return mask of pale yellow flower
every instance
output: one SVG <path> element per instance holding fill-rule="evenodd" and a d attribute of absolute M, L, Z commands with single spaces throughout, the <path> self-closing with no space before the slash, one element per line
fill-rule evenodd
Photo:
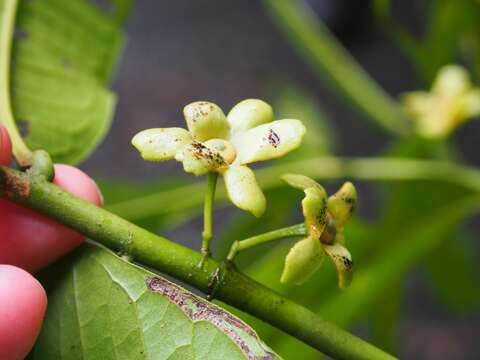
<path fill-rule="evenodd" d="M 266 205 L 265 196 L 258 185 L 254 173 L 246 164 L 281 157 L 300 146 L 305 133 L 305 128 L 299 120 L 291 119 L 275 120 L 271 106 L 261 100 L 247 99 L 234 106 L 226 117 L 223 112 L 216 104 L 204 101 L 191 103 L 184 108 L 184 116 L 187 123 L 188 130 L 181 128 L 159 128 L 144 130 L 134 136 L 132 143 L 139 151 L 145 160 L 154 161 L 176 160 L 183 163 L 184 170 L 198 176 L 204 175 L 209 172 L 215 172 L 223 176 L 229 197 L 236 206 L 257 216 L 263 215 Z"/>
<path fill-rule="evenodd" d="M 420 91 L 416 91 L 405 94 L 402 98 L 405 111 L 407 112 L 415 123 L 417 133 L 426 138 L 442 138 L 447 136 L 461 124 L 469 119 L 480 115 L 480 89 L 473 86 L 471 83 L 468 72 L 462 67 L 457 65 L 449 65 L 440 69 L 430 92 Z"/>

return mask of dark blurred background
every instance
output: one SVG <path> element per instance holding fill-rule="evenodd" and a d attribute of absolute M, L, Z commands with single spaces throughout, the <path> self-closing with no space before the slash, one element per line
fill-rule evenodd
<path fill-rule="evenodd" d="M 249 0 L 200 0 L 152 1 L 137 1 L 128 26 L 128 41 L 114 86 L 119 99 L 115 120 L 111 132 L 95 154 L 82 167 L 98 178 L 122 177 L 136 180 L 155 179 L 167 173 L 180 173 L 180 166 L 174 161 L 159 165 L 142 161 L 130 145 L 131 135 L 144 128 L 177 125 L 183 122 L 181 110 L 189 102 L 200 100 L 214 101 L 226 111 L 243 98 L 256 97 L 271 101 L 272 88 L 279 82 L 292 84 L 301 88 L 316 99 L 328 116 L 334 121 L 336 154 L 354 156 L 373 156 L 385 149 L 391 139 L 383 132 L 363 120 L 328 90 L 295 52 L 267 15 L 260 2 Z M 477 339 L 480 329 L 480 316 L 451 315 L 431 294 L 414 273 L 409 277 L 407 301 L 403 303 L 404 312 L 399 338 L 402 359 L 480 359 L 480 350 Z M 412 67 L 405 57 L 377 24 L 366 1 L 310 0 L 310 4 L 355 58 L 382 87 L 393 96 L 418 87 Z M 480 124 L 472 122 L 460 130 L 453 139 L 460 147 L 462 156 L 471 164 L 480 165 L 478 153 L 478 136 Z M 415 33 L 421 34 L 423 19 L 415 0 L 397 1 L 395 13 L 401 23 Z M 361 184 L 362 208 L 360 216 L 375 218 L 375 185 Z"/>

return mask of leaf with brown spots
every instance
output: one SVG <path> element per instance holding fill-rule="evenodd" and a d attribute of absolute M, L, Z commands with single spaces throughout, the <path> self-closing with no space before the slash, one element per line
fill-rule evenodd
<path fill-rule="evenodd" d="M 110 252 L 93 245 L 86 245 L 69 257 L 42 274 L 41 279 L 48 292 L 49 304 L 44 325 L 36 345 L 30 357 L 35 360 L 48 359 L 144 359 L 233 359 L 279 359 L 277 355 L 264 344 L 247 324 L 223 309 L 157 275 L 124 261 Z"/>

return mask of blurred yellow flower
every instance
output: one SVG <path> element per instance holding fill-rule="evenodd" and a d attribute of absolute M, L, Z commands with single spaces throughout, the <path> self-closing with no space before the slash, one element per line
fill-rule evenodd
<path fill-rule="evenodd" d="M 447 136 L 461 124 L 471 118 L 480 115 L 480 89 L 472 85 L 468 73 L 463 67 L 456 65 L 448 65 L 439 70 L 430 92 L 416 91 L 405 94 L 402 98 L 403 105 L 405 110 L 415 123 L 417 133 L 426 138 L 442 138 Z"/>

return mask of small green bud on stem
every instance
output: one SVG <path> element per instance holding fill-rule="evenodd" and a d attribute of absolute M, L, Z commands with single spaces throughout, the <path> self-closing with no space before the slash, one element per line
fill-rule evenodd
<path fill-rule="evenodd" d="M 32 163 L 31 167 L 27 170 L 28 174 L 34 176 L 43 176 L 47 181 L 51 182 L 54 177 L 54 168 L 52 160 L 49 154 L 44 150 L 34 150 L 32 157 Z"/>

